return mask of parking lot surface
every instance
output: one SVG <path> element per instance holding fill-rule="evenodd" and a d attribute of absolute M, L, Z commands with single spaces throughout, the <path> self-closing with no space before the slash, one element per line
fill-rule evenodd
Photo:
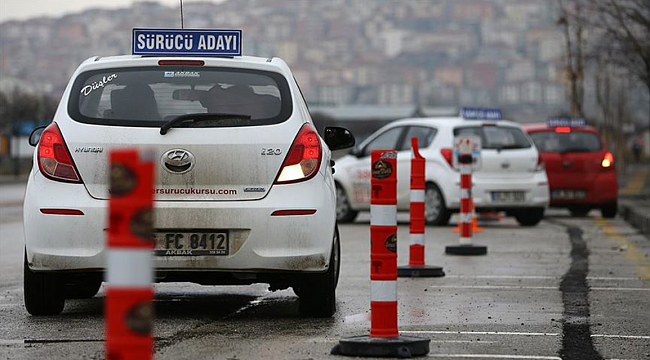
<path fill-rule="evenodd" d="M 549 211 L 544 221 L 532 228 L 521 227 L 511 218 L 479 223 L 485 230 L 475 236 L 475 242 L 488 246 L 488 255 L 478 257 L 444 256 L 444 245 L 457 243 L 458 235 L 452 231 L 455 221 L 448 227 L 426 227 L 427 263 L 443 266 L 447 276 L 440 278 L 398 280 L 399 327 L 402 334 L 432 339 L 429 358 L 454 359 L 650 359 L 650 241 L 621 219 L 605 220 L 595 210 L 586 218 L 570 218 L 565 211 Z M 266 285 L 209 287 L 185 283 L 156 285 L 156 309 L 155 330 L 157 359 L 314 359 L 339 358 L 328 353 L 341 337 L 367 334 L 369 330 L 369 214 L 362 214 L 355 224 L 341 225 L 342 265 L 338 291 L 338 312 L 332 319 L 310 319 L 299 317 L 297 298 L 291 290 L 268 292 Z M 23 307 L 22 288 L 23 237 L 21 203 L 24 185 L 3 185 L 0 189 L 0 359 L 103 359 L 103 289 L 93 299 L 68 301 L 62 315 L 48 317 L 31 317 Z M 408 214 L 399 214 L 398 252 L 400 264 L 406 264 L 408 253 Z"/>

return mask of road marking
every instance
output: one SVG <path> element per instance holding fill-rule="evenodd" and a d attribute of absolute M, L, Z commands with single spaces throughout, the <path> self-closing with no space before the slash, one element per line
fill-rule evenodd
<path fill-rule="evenodd" d="M 506 275 L 475 275 L 477 276 L 469 275 L 446 275 L 445 278 L 466 279 L 509 279 L 516 280 L 520 279 L 527 280 L 561 280 L 562 276 L 528 276 Z M 641 279 L 637 277 L 608 277 L 588 276 L 586 280 L 603 281 L 634 281 Z"/>
<path fill-rule="evenodd" d="M 366 312 L 367 313 L 362 313 L 350 315 L 344 317 L 344 323 L 352 323 L 370 321 L 371 319 L 370 313 Z"/>
<path fill-rule="evenodd" d="M 643 280 L 650 280 L 650 264 L 645 255 L 637 248 L 633 242 L 623 235 L 605 219 L 601 218 L 595 220 L 598 225 L 602 228 L 608 238 L 615 239 L 621 248 L 626 248 L 625 257 L 636 265 L 639 278 Z"/>
<path fill-rule="evenodd" d="M 493 335 L 516 336 L 559 336 L 559 333 L 528 332 L 510 332 L 488 331 L 438 331 L 416 330 L 412 330 L 410 331 L 400 331 L 400 333 L 411 334 L 450 334 L 473 335 Z"/>
<path fill-rule="evenodd" d="M 439 286 L 431 286 L 431 288 L 437 288 L 460 289 L 499 289 L 508 290 L 512 289 L 523 290 L 559 290 L 558 286 L 530 286 L 508 285 L 441 285 Z"/>
<path fill-rule="evenodd" d="M 515 355 L 493 354 L 429 354 L 428 357 L 439 358 L 467 358 L 490 359 L 504 359 L 527 360 L 563 360 L 559 357 L 555 356 L 547 356 L 525 355 Z"/>
<path fill-rule="evenodd" d="M 446 278 L 470 279 L 534 279 L 553 280 L 557 280 L 561 279 L 561 276 L 526 276 L 504 275 L 478 275 L 474 276 L 456 275 L 446 275 Z"/>
<path fill-rule="evenodd" d="M 83 342 L 102 342 L 105 340 L 103 339 L 24 339 L 24 344 L 39 344 L 58 343 L 62 343 Z"/>
<path fill-rule="evenodd" d="M 633 281 L 642 280 L 638 277 L 589 277 L 589 276 L 585 279 L 590 280 L 596 280 L 601 281 L 599 280 L 619 281 Z"/>
<path fill-rule="evenodd" d="M 559 290 L 559 287 L 555 286 L 531 286 L 509 285 L 441 285 L 439 286 L 430 286 L 430 288 L 449 289 L 480 289 L 503 290 Z M 641 288 L 619 287 L 590 287 L 589 290 L 596 291 L 650 291 L 650 288 Z"/>
<path fill-rule="evenodd" d="M 598 334 L 593 334 L 590 336 L 594 337 L 611 338 L 630 339 L 641 339 L 645 340 L 646 339 L 650 339 L 650 336 L 646 336 L 626 335 L 618 335 Z"/>
<path fill-rule="evenodd" d="M 431 343 L 477 343 L 488 344 L 492 344 L 496 343 L 495 341 L 491 341 L 473 340 L 430 340 Z"/>
<path fill-rule="evenodd" d="M 22 344 L 25 342 L 22 340 L 12 340 L 0 339 L 0 345 L 4 346 L 5 345 L 9 345 Z"/>
<path fill-rule="evenodd" d="M 639 195 L 641 192 L 646 182 L 647 177 L 650 175 L 650 168 L 646 167 L 636 173 L 629 181 L 624 188 L 620 190 L 619 195 Z"/>
<path fill-rule="evenodd" d="M 427 330 L 407 330 L 399 332 L 405 334 L 430 334 L 434 335 L 436 334 L 441 335 L 445 334 L 458 335 L 486 335 L 509 336 L 550 336 L 552 337 L 561 335 L 558 333 L 530 332 L 484 331 L 449 331 Z M 623 339 L 634 339 L 643 340 L 650 339 L 650 336 L 640 335 L 628 335 L 606 334 L 592 334 L 591 337 Z"/>
<path fill-rule="evenodd" d="M 590 290 L 599 291 L 650 291 L 650 288 L 622 288 L 604 287 L 590 287 Z"/>

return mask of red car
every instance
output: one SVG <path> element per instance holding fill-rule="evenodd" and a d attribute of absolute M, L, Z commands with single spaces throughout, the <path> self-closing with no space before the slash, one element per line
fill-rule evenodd
<path fill-rule="evenodd" d="M 606 218 L 614 218 L 617 212 L 618 182 L 613 155 L 604 148 L 598 130 L 592 127 L 584 125 L 578 126 L 550 126 L 546 124 L 534 124 L 523 127 L 532 139 L 540 152 L 542 160 L 545 164 L 551 196 L 550 206 L 567 208 L 573 216 L 586 216 L 589 211 L 595 208 L 600 209 L 602 216 Z"/>

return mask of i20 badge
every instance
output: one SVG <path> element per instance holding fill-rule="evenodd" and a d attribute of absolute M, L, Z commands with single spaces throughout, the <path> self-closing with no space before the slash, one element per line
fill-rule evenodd
<path fill-rule="evenodd" d="M 161 164 L 164 169 L 169 172 L 175 174 L 182 174 L 187 172 L 191 170 L 194 166 L 195 162 L 195 158 L 193 154 L 186 150 L 182 149 L 173 149 L 164 153 L 161 159 Z"/>

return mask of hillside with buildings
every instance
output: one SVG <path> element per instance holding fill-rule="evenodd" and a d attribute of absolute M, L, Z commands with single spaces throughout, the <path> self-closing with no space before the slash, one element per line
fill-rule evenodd
<path fill-rule="evenodd" d="M 230 0 L 220 3 L 186 3 L 185 8 L 185 26 L 189 28 L 243 28 L 244 54 L 281 57 L 291 66 L 309 104 L 331 106 L 362 104 L 427 107 L 500 106 L 507 114 L 516 114 L 522 122 L 543 120 L 546 116 L 566 112 L 567 108 L 563 53 L 563 34 L 557 23 L 556 1 L 526 0 L 513 1 L 455 0 L 427 1 L 416 0 L 394 1 L 379 0 L 281 1 Z M 77 65 L 87 57 L 130 53 L 131 31 L 133 27 L 179 27 L 179 9 L 148 2 L 117 10 L 91 10 L 58 18 L 44 18 L 0 23 L 0 74 L 4 84 L 21 84 L 59 96 Z M 595 114 L 594 83 L 585 79 L 585 108 L 588 114 Z M 641 119 L 647 110 L 647 95 L 632 91 L 628 101 L 646 103 L 639 108 Z"/>

